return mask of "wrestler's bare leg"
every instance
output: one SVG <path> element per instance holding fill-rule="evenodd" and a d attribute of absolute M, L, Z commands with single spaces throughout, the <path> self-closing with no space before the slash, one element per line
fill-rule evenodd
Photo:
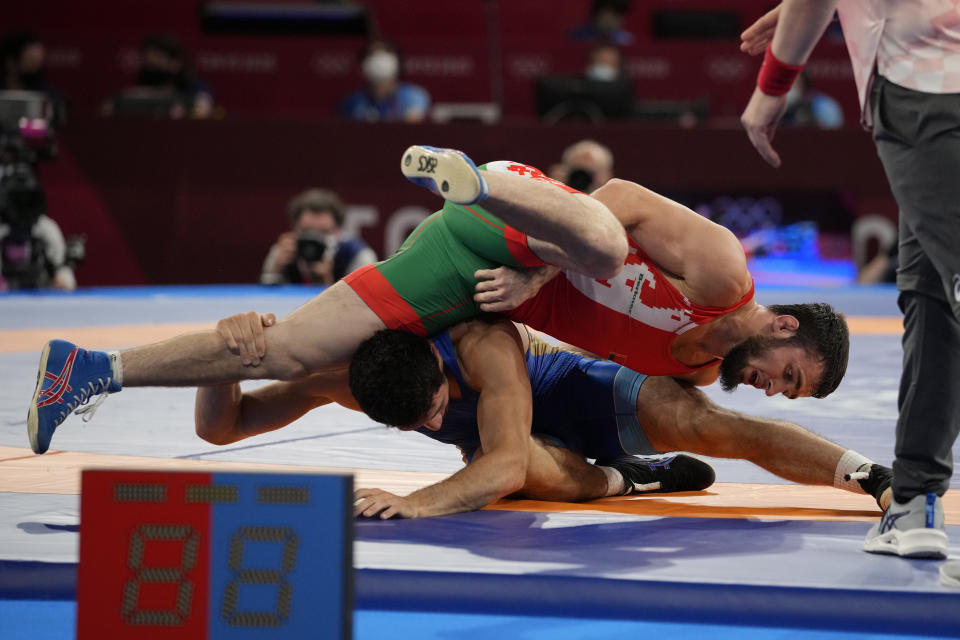
<path fill-rule="evenodd" d="M 547 263 L 577 271 L 596 278 L 610 278 L 622 268 L 628 249 L 624 228 L 610 210 L 601 202 L 583 194 L 569 192 L 523 165 L 504 166 L 500 163 L 490 163 L 485 171 L 479 172 L 468 158 L 454 150 L 420 146 L 413 146 L 405 151 L 401 163 L 402 172 L 411 180 L 468 207 L 473 202 L 528 236 L 528 245 L 535 254 Z"/>
<path fill-rule="evenodd" d="M 481 202 L 481 206 L 528 236 L 528 247 L 544 262 L 602 279 L 611 277 L 620 271 L 626 258 L 628 247 L 623 227 L 606 206 L 590 196 L 568 192 L 548 182 L 508 174 L 486 171 L 484 175 L 489 186 L 489 196 Z"/>
<path fill-rule="evenodd" d="M 182 335 L 157 343 L 121 351 L 124 386 L 193 386 L 232 382 L 247 379 L 268 379 L 289 380 L 346 363 L 360 343 L 385 325 L 349 286 L 341 281 L 335 284 L 281 320 L 264 335 L 266 343 L 265 355 L 258 367 L 244 366 L 241 359 L 228 350 L 224 341 L 214 330 Z"/>
<path fill-rule="evenodd" d="M 638 392 L 637 407 L 638 420 L 651 444 L 657 451 L 684 451 L 715 457 L 747 460 L 783 478 L 802 484 L 833 485 L 837 465 L 847 449 L 799 426 L 785 421 L 750 416 L 715 405 L 698 389 L 665 377 L 649 377 Z"/>
<path fill-rule="evenodd" d="M 614 478 L 620 482 L 619 487 L 610 488 L 607 474 L 604 469 L 588 462 L 580 455 L 568 449 L 549 444 L 535 435 L 531 436 L 530 451 L 525 483 L 517 497 L 540 500 L 574 502 L 596 499 L 617 493 L 622 487 L 622 479 L 616 471 L 612 470 Z"/>

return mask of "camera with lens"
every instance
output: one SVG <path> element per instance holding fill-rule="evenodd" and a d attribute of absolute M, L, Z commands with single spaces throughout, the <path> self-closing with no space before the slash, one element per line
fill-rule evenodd
<path fill-rule="evenodd" d="M 85 254 L 82 238 L 73 238 L 64 249 L 65 257 L 64 264 L 52 264 L 48 254 L 53 236 L 48 230 L 56 224 L 45 217 L 46 207 L 46 195 L 34 169 L 37 162 L 55 157 L 56 149 L 52 133 L 44 116 L 46 99 L 42 94 L 14 91 L 0 92 L 0 260 L 2 264 L 2 278 L 8 287 L 15 289 L 44 287 L 48 285 L 59 267 L 76 265 Z M 57 241 L 63 242 L 59 229 L 54 229 Z"/>
<path fill-rule="evenodd" d="M 569 171 L 565 182 L 570 187 L 579 191 L 587 192 L 594 181 L 594 174 L 586 169 L 573 167 Z"/>
<path fill-rule="evenodd" d="M 8 228 L 0 243 L 3 279 L 13 288 L 32 288 L 41 286 L 46 275 L 45 262 L 45 247 L 39 239 L 34 237 L 33 230 L 45 210 L 45 195 L 29 166 L 24 164 L 0 165 L 0 222 Z"/>
<path fill-rule="evenodd" d="M 303 260 L 308 263 L 320 262 L 328 252 L 332 250 L 331 241 L 327 235 L 317 231 L 309 229 L 301 230 L 297 235 L 297 258 Z"/>

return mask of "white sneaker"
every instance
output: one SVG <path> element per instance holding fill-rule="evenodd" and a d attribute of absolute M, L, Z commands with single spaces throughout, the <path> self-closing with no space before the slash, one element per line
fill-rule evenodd
<path fill-rule="evenodd" d="M 940 568 L 940 581 L 944 586 L 960 588 L 960 561 L 956 560 L 944 563 Z"/>
<path fill-rule="evenodd" d="M 894 499 L 883 515 L 881 521 L 870 529 L 864 541 L 864 550 L 869 552 L 891 554 L 907 557 L 946 558 L 948 550 L 948 539 L 946 534 L 943 508 L 941 499 L 934 493 L 917 495 L 906 503 L 899 503 Z"/>
<path fill-rule="evenodd" d="M 402 156 L 401 169 L 403 175 L 416 184 L 423 186 L 447 200 L 459 204 L 466 205 L 475 203 L 487 197 L 488 193 L 488 186 L 482 174 L 470 158 L 458 150 L 415 145 L 408 148 Z"/>

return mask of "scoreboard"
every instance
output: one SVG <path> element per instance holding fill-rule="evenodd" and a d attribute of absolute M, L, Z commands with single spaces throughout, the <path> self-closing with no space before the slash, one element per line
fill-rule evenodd
<path fill-rule="evenodd" d="M 352 579 L 353 490 L 351 476 L 241 473 L 195 473 L 87 470 L 82 476 L 77 632 L 78 640 L 110 638 L 176 638 L 180 640 L 235 638 L 350 638 L 353 606 Z"/>

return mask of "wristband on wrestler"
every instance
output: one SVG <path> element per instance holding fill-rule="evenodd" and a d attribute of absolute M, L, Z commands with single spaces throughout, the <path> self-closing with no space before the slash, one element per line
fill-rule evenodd
<path fill-rule="evenodd" d="M 796 78 L 806 65 L 789 65 L 776 58 L 772 52 L 771 46 L 768 46 L 757 79 L 757 87 L 765 94 L 772 96 L 778 96 L 786 94 L 790 89 Z"/>

